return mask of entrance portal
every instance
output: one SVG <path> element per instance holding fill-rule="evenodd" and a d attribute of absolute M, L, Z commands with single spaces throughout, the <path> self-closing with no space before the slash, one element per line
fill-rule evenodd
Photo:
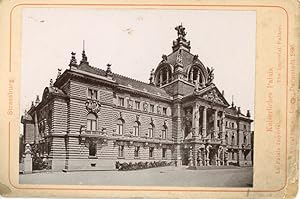
<path fill-rule="evenodd" d="M 217 165 L 217 151 L 216 147 L 212 147 L 210 150 L 209 157 L 209 165 Z"/>
<path fill-rule="evenodd" d="M 189 150 L 187 149 L 183 149 L 182 152 L 182 165 L 186 165 L 186 167 L 189 163 Z"/>

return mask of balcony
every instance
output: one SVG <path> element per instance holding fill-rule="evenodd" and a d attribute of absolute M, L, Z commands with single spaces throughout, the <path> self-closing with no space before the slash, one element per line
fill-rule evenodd
<path fill-rule="evenodd" d="M 213 144 L 221 144 L 221 139 L 217 138 L 212 138 L 208 140 L 208 143 Z"/>
<path fill-rule="evenodd" d="M 101 130 L 89 130 L 83 129 L 85 130 L 81 130 L 80 133 L 80 137 L 92 137 L 103 138 L 107 138 L 108 134 L 103 130 L 105 129 Z"/>
<path fill-rule="evenodd" d="M 242 149 L 249 150 L 253 149 L 252 148 L 251 144 L 242 144 Z"/>

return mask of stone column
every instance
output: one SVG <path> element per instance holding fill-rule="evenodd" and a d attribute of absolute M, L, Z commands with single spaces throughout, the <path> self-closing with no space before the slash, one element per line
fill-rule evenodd
<path fill-rule="evenodd" d="M 178 144 L 177 146 L 176 144 L 177 156 L 175 159 L 177 164 L 175 165 L 180 166 L 182 165 L 182 163 L 180 151 L 180 144 Z"/>
<path fill-rule="evenodd" d="M 207 166 L 207 160 L 206 162 L 207 158 L 207 153 L 205 148 L 203 149 L 204 151 L 203 150 L 204 156 L 204 160 L 203 163 L 204 161 L 204 166 Z"/>
<path fill-rule="evenodd" d="M 159 76 L 160 74 L 160 86 L 162 86 L 162 71 L 161 69 Z"/>
<path fill-rule="evenodd" d="M 216 165 L 219 166 L 221 166 L 221 148 L 219 147 L 217 151 Z"/>
<path fill-rule="evenodd" d="M 193 161 L 193 151 L 191 145 L 189 148 L 189 166 L 194 166 Z"/>
<path fill-rule="evenodd" d="M 169 83 L 169 70 L 167 70 L 167 83 Z"/>
<path fill-rule="evenodd" d="M 218 132 L 217 119 L 218 111 L 216 110 L 214 110 L 214 138 L 217 138 Z"/>
<path fill-rule="evenodd" d="M 34 128 L 35 126 L 34 133 L 34 143 L 38 143 L 39 139 L 40 139 L 39 135 L 38 120 L 37 116 L 37 112 L 35 112 L 34 115 Z"/>
<path fill-rule="evenodd" d="M 223 110 L 222 115 L 222 120 L 221 118 L 222 124 L 222 144 L 225 144 L 225 130 L 226 132 L 225 127 L 225 123 L 226 125 L 225 120 L 225 113 Z"/>
<path fill-rule="evenodd" d="M 200 148 L 197 152 L 197 158 L 199 161 L 199 166 L 203 166 L 202 157 L 202 151 Z"/>
<path fill-rule="evenodd" d="M 200 119 L 199 110 L 199 105 L 196 103 L 193 108 L 193 127 L 195 131 L 195 136 L 197 136 L 198 138 L 199 134 L 199 117 Z"/>
<path fill-rule="evenodd" d="M 206 138 L 207 134 L 206 133 L 207 126 L 206 128 L 207 116 L 207 107 L 204 106 L 203 109 L 203 114 L 202 129 L 202 137 L 205 138 Z"/>
<path fill-rule="evenodd" d="M 206 156 L 205 160 L 206 164 L 205 166 L 209 166 L 209 156 L 210 152 L 209 149 L 210 151 L 209 146 L 207 146 L 206 149 Z"/>

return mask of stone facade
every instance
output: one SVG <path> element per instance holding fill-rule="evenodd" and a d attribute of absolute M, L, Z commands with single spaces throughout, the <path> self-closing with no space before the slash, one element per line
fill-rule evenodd
<path fill-rule="evenodd" d="M 171 161 L 177 165 L 204 166 L 214 165 L 218 166 L 225 165 L 252 166 L 253 134 L 251 126 L 250 110 L 245 115 L 234 104 L 230 105 L 224 97 L 224 93 L 220 92 L 213 82 L 214 77 L 212 68 L 205 67 L 198 57 L 190 53 L 190 42 L 186 40 L 184 27 L 180 26 L 176 27 L 178 37 L 173 43 L 173 52 L 168 55 L 163 55 L 161 61 L 157 67 L 151 71 L 149 84 L 113 73 L 109 64 L 105 70 L 90 66 L 84 49 L 82 53 L 82 60 L 78 64 L 74 52 L 71 57 L 70 68 L 61 73 L 60 69 L 56 81 L 50 80 L 50 85 L 45 88 L 41 101 L 37 98 L 30 108 L 22 117 L 22 122 L 24 126 L 24 144 L 38 145 L 40 150 L 38 155 L 47 159 L 53 171 L 63 170 L 113 169 L 117 161 L 124 162 Z"/>

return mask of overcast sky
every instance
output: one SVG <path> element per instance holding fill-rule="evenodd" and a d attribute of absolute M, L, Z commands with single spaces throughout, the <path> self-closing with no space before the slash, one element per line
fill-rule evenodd
<path fill-rule="evenodd" d="M 255 51 L 256 15 L 254 11 L 187 10 L 155 10 L 127 9 L 121 10 L 99 9 L 69 9 L 47 8 L 25 8 L 23 12 L 22 53 L 21 99 L 21 113 L 29 109 L 31 102 L 39 95 L 41 100 L 43 89 L 48 85 L 51 78 L 55 79 L 57 74 L 57 68 L 67 69 L 72 51 L 77 53 L 77 62 L 81 59 L 82 43 L 85 39 L 85 47 L 90 65 L 105 69 L 107 63 L 112 63 L 112 71 L 141 81 L 148 82 L 150 72 L 152 68 L 156 68 L 161 59 L 162 54 L 170 54 L 173 40 L 177 38 L 177 34 L 174 28 L 181 23 L 186 28 L 187 34 L 186 38 L 191 41 L 191 53 L 198 54 L 201 61 L 206 66 L 215 68 L 215 77 L 214 82 L 220 91 L 224 90 L 226 98 L 230 104 L 233 94 L 235 103 L 245 113 L 247 109 L 251 110 L 253 117 L 254 103 Z"/>

